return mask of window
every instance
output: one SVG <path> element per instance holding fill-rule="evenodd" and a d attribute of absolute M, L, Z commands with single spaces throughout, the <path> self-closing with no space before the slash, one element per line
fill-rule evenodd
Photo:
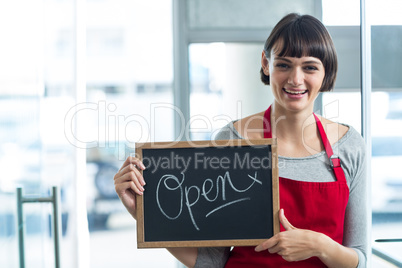
<path fill-rule="evenodd" d="M 371 173 L 372 177 L 373 240 L 382 239 L 393 239 L 402 237 L 402 199 L 401 195 L 402 185 L 402 175 L 397 168 L 402 154 L 400 150 L 402 146 L 402 80 L 398 70 L 402 67 L 400 60 L 402 56 L 399 47 L 402 41 L 402 20 L 397 11 L 402 9 L 402 3 L 398 1 L 386 1 L 381 5 L 375 1 L 369 1 L 367 5 L 368 11 L 368 17 L 372 24 L 371 28 L 372 66 L 372 109 L 371 113 L 372 153 Z M 394 242 L 373 242 L 373 255 L 384 254 L 394 264 L 398 266 L 402 265 L 402 258 L 400 254 L 402 250 L 402 244 Z M 388 70 L 383 70 L 386 65 Z"/>
<path fill-rule="evenodd" d="M 173 105 L 165 105 L 173 103 L 172 82 L 173 76 L 172 63 L 171 1 L 160 0 L 142 1 L 94 1 L 50 0 L 46 1 L 19 1 L 0 5 L 0 34 L 2 38 L 0 69 L 3 74 L 0 78 L 0 228 L 0 267 L 17 267 L 19 263 L 18 240 L 16 222 L 16 186 L 22 186 L 24 195 L 48 196 L 50 187 L 56 184 L 61 192 L 62 233 L 61 242 L 61 267 L 74 267 L 87 261 L 91 267 L 125 267 L 131 261 L 126 257 L 130 255 L 138 267 L 177 267 L 177 262 L 166 250 L 140 251 L 136 249 L 135 222 L 126 211 L 114 192 L 113 176 L 127 156 L 134 151 L 134 142 L 173 140 Z M 24 204 L 25 230 L 25 267 L 54 267 L 53 242 L 49 218 L 51 214 L 50 204 Z M 88 217 L 88 226 L 80 226 L 77 231 L 76 219 L 83 205 L 74 203 L 77 192 L 75 181 L 78 172 L 83 182 L 79 187 L 81 191 L 86 184 L 84 218 Z M 75 88 L 79 76 L 86 74 L 86 99 L 77 103 Z M 86 124 L 80 125 L 80 137 L 74 137 L 75 116 L 83 118 Z M 85 37 L 80 36 L 75 40 L 75 17 L 85 24 L 79 26 Z M 87 234 L 89 228 L 89 245 L 81 244 L 78 250 L 75 243 Z M 80 56 L 75 60 L 76 41 L 82 42 L 86 38 L 86 49 L 79 46 Z M 87 150 L 87 159 L 77 159 L 76 150 Z M 87 174 L 77 169 L 78 161 L 86 168 Z M 74 139 L 78 140 L 83 148 L 74 148 Z M 77 260 L 77 249 L 84 258 Z M 75 68 L 85 71 L 76 75 Z M 82 12 L 84 4 L 87 12 Z M 79 110 L 74 114 L 74 106 Z M 79 11 L 75 13 L 75 4 Z"/>
<path fill-rule="evenodd" d="M 87 207 L 90 236 L 90 267 L 111 267 L 118 266 L 125 267 L 131 263 L 137 267 L 177 267 L 177 262 L 165 249 L 141 250 L 136 249 L 136 233 L 135 222 L 123 206 L 114 190 L 113 177 L 128 156 L 134 152 L 135 142 L 165 141 L 173 140 L 173 105 L 166 105 L 173 103 L 173 78 L 171 10 L 171 1 L 160 0 L 142 1 L 89 1 L 87 8 L 87 55 L 86 59 L 87 69 L 87 103 L 92 109 L 85 111 L 86 123 L 85 129 L 87 145 Z"/>

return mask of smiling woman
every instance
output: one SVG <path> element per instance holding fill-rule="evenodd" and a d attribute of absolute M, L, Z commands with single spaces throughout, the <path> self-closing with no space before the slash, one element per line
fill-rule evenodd
<path fill-rule="evenodd" d="M 235 247 L 229 252 L 228 248 L 203 249 L 183 248 L 169 249 L 174 256 L 190 267 L 226 267 L 230 268 L 251 267 L 286 267 L 291 262 L 293 267 L 365 267 L 366 259 L 366 214 L 365 203 L 366 179 L 365 146 L 361 136 L 351 126 L 335 123 L 313 113 L 314 102 L 319 92 L 331 90 L 334 85 L 337 69 L 337 59 L 332 40 L 326 29 L 318 19 L 308 15 L 288 14 L 276 25 L 268 39 L 261 54 L 261 79 L 264 84 L 269 84 L 274 96 L 273 104 L 267 103 L 268 109 L 228 124 L 217 134 L 216 139 L 252 139 L 276 138 L 278 143 L 279 165 L 280 204 L 282 209 L 279 218 L 282 225 L 281 232 L 266 240 L 256 247 Z M 130 212 L 134 213 L 132 205 L 133 194 L 127 195 L 129 188 L 135 191 L 134 196 L 142 194 L 141 188 L 129 186 L 144 183 L 140 174 L 124 175 L 115 174 L 116 190 Z M 127 159 L 126 163 L 140 164 L 140 159 Z M 251 224 L 247 228 L 255 228 L 259 225 Z M 236 217 L 243 217 L 245 213 L 239 213 Z"/>

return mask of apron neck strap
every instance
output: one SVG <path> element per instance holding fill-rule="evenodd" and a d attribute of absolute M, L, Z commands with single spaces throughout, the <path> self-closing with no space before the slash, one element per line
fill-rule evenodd
<path fill-rule="evenodd" d="M 265 110 L 263 121 L 263 128 L 264 138 L 272 138 L 272 134 L 271 123 L 271 107 L 270 105 L 266 111 Z"/>
<path fill-rule="evenodd" d="M 321 122 L 317 116 L 313 113 L 321 138 L 324 148 L 329 159 L 330 164 L 333 170 L 338 181 L 340 180 L 342 181 L 346 181 L 344 173 L 341 164 L 340 158 L 334 154 L 331 146 Z M 271 106 L 265 111 L 264 116 L 263 122 L 264 132 L 264 138 L 272 138 L 271 117 Z"/>
<path fill-rule="evenodd" d="M 329 159 L 332 160 L 330 159 L 334 156 L 332 148 L 328 139 L 325 131 L 321 122 L 317 116 L 313 113 L 319 132 L 320 136 L 321 136 L 321 140 L 323 144 L 325 150 L 327 154 Z"/>

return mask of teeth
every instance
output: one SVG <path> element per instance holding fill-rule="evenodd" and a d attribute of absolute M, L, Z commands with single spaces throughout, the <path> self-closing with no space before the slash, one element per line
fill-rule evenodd
<path fill-rule="evenodd" d="M 301 91 L 295 91 L 287 89 L 283 89 L 286 90 L 284 91 L 290 94 L 296 95 L 301 94 L 303 94 L 307 92 L 307 90 Z"/>

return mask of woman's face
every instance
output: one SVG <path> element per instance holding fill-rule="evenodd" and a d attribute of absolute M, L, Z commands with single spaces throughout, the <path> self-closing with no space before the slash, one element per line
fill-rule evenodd
<path fill-rule="evenodd" d="M 274 95 L 276 104 L 287 110 L 295 112 L 304 111 L 312 112 L 313 110 L 315 100 L 318 95 L 322 85 L 325 74 L 325 69 L 320 59 L 313 57 L 303 57 L 299 58 L 293 57 L 280 57 L 275 54 L 275 49 L 272 49 L 269 61 L 265 56 L 264 51 L 262 54 L 262 65 L 264 73 L 270 76 L 270 85 Z"/>

